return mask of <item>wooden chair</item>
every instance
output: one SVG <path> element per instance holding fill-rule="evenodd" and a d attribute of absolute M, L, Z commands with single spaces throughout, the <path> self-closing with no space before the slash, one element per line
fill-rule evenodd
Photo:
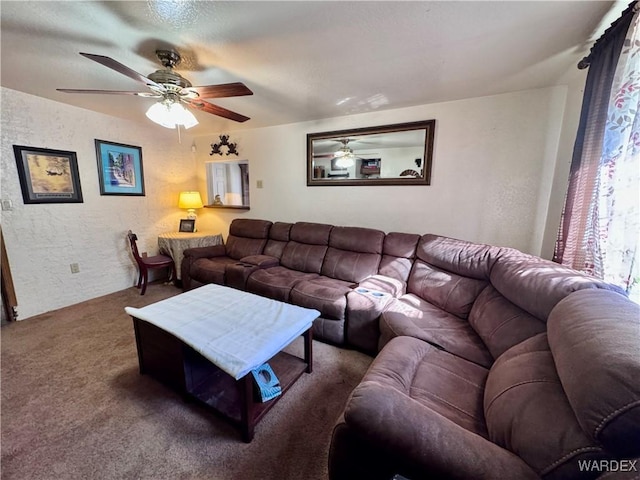
<path fill-rule="evenodd" d="M 172 280 L 175 269 L 175 265 L 173 260 L 170 256 L 162 255 L 158 255 L 150 257 L 140 257 L 137 245 L 137 235 L 133 233 L 130 229 L 127 234 L 133 256 L 138 265 L 139 273 L 137 288 L 141 288 L 141 295 L 145 294 L 148 281 L 148 270 L 164 268 L 168 268 L 168 281 Z"/>

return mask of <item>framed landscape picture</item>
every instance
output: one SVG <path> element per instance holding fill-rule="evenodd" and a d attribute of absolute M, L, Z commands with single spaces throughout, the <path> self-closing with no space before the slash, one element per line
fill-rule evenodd
<path fill-rule="evenodd" d="M 13 146 L 23 198 L 25 204 L 52 203 L 83 203 L 76 152 L 56 150 L 15 145 Z"/>
<path fill-rule="evenodd" d="M 100 188 L 100 195 L 126 195 L 145 196 L 144 185 L 142 155 L 140 147 L 105 141 L 96 139 L 95 144 L 97 157 Z"/>

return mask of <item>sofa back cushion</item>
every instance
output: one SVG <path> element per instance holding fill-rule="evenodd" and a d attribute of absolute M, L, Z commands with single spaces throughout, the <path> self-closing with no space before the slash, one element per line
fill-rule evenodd
<path fill-rule="evenodd" d="M 328 246 L 330 232 L 333 227 L 330 225 L 305 222 L 298 222 L 291 227 L 290 234 L 290 240 L 285 247 L 281 259 L 281 265 L 290 269 L 302 272 L 313 273 L 320 273 L 322 265 Z"/>
<path fill-rule="evenodd" d="M 480 293 L 487 285 L 486 281 L 466 277 L 437 268 L 421 260 L 416 260 L 411 271 L 407 287 L 407 293 L 414 294 L 446 311 L 463 319 L 467 318 L 476 299 Z"/>
<path fill-rule="evenodd" d="M 611 458 L 599 445 L 582 430 L 566 397 L 555 367 L 554 360 L 547 341 L 547 335 L 543 333 L 528 339 L 506 351 L 492 366 L 488 375 L 484 395 L 484 413 L 490 440 L 514 453 L 525 461 L 544 479 L 591 478 L 580 471 L 580 461 L 602 460 Z M 582 381 L 590 383 L 585 377 Z"/>
<path fill-rule="evenodd" d="M 493 267 L 500 254 L 501 249 L 498 247 L 429 234 L 422 236 L 418 244 L 416 254 L 419 259 L 436 267 L 466 277 L 484 280 L 488 280 Z"/>
<path fill-rule="evenodd" d="M 621 295 L 611 291 L 590 289 L 574 292 L 558 303 L 549 316 L 547 328 L 550 346 L 560 380 L 579 423 L 588 436 L 616 456 L 627 458 L 640 456 L 640 306 Z"/>
<path fill-rule="evenodd" d="M 426 234 L 421 237 L 418 243 L 416 251 L 417 260 L 415 261 L 409 277 L 407 292 L 414 294 L 452 314 L 462 318 L 467 318 L 475 300 L 488 283 L 490 272 L 500 252 L 500 248 L 436 235 Z"/>
<path fill-rule="evenodd" d="M 269 237 L 263 253 L 270 256 L 280 259 L 286 245 L 290 238 L 290 231 L 293 224 L 281 222 L 275 222 L 272 226 L 269 232 Z"/>
<path fill-rule="evenodd" d="M 593 277 L 588 276 L 557 263 L 514 250 L 504 248 L 501 253 L 491 272 L 491 283 L 503 296 L 516 305 L 541 320 L 546 322 L 550 312 L 558 302 L 574 291 L 585 289 L 615 289 L 617 288 Z"/>
<path fill-rule="evenodd" d="M 495 360 L 508 349 L 526 339 L 546 331 L 545 323 L 512 303 L 503 296 L 489 284 L 479 295 L 474 303 L 469 315 L 469 323 L 484 342 Z"/>
<path fill-rule="evenodd" d="M 225 247 L 227 255 L 232 258 L 238 260 L 246 256 L 262 254 L 267 241 L 272 222 L 263 220 L 251 219 L 234 219 L 230 225 L 229 234 Z"/>
<path fill-rule="evenodd" d="M 367 228 L 351 227 L 333 227 L 330 233 L 329 246 L 325 256 L 321 271 L 322 275 L 341 280 L 357 283 L 368 277 L 377 273 L 381 257 L 385 234 L 381 231 Z"/>
<path fill-rule="evenodd" d="M 380 263 L 378 273 L 402 282 L 407 282 L 416 253 L 416 249 L 420 236 L 416 234 L 412 234 L 396 232 L 390 232 L 385 237 L 383 247 L 383 254 Z"/>

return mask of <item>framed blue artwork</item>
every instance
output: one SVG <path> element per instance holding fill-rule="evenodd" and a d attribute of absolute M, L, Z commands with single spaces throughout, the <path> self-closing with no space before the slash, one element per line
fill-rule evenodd
<path fill-rule="evenodd" d="M 118 195 L 145 196 L 143 173 L 142 154 L 140 147 L 111 142 L 95 139 L 100 189 L 100 195 Z"/>

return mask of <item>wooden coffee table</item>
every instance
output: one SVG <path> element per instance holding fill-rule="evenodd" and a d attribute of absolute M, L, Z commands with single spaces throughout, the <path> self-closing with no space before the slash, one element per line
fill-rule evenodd
<path fill-rule="evenodd" d="M 312 373 L 312 321 L 320 315 L 318 311 L 287 304 L 237 290 L 216 285 L 207 285 L 139 309 L 126 307 L 133 320 L 140 370 L 140 374 L 148 374 L 177 390 L 187 400 L 193 399 L 209 407 L 240 427 L 244 442 L 250 442 L 254 435 L 255 426 L 304 372 Z M 256 400 L 252 370 L 268 362 L 278 378 L 282 391 L 281 395 L 264 403 Z M 302 334 L 304 338 L 304 359 L 281 350 Z"/>

